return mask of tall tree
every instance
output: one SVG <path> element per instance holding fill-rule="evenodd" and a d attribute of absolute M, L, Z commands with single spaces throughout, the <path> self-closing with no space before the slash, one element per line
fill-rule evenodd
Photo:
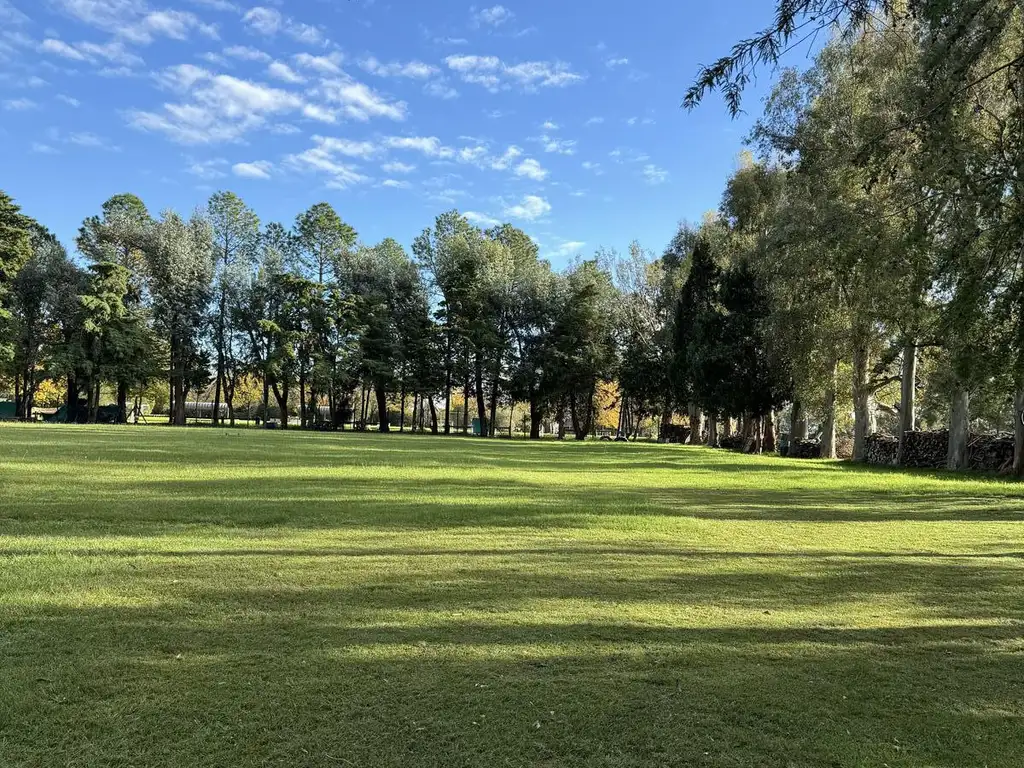
<path fill-rule="evenodd" d="M 150 280 L 154 320 L 169 348 L 169 378 L 171 393 L 171 424 L 184 426 L 185 422 L 185 398 L 190 385 L 196 381 L 202 362 L 202 335 L 206 327 L 214 273 L 212 232 L 208 220 L 197 214 L 187 221 L 172 211 L 166 211 L 155 225 L 152 238 L 146 249 L 147 270 Z"/>
<path fill-rule="evenodd" d="M 212 230 L 214 249 L 216 303 L 212 319 L 213 340 L 216 357 L 216 376 L 213 414 L 213 425 L 217 425 L 220 419 L 220 407 L 222 390 L 227 405 L 230 422 L 234 424 L 234 389 L 242 368 L 233 318 L 246 289 L 252 268 L 258 259 L 261 235 L 259 217 L 233 192 L 216 192 L 207 203 L 207 214 Z"/>

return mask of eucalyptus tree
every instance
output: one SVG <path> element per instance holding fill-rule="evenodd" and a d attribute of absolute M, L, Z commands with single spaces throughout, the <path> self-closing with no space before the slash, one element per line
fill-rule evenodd
<path fill-rule="evenodd" d="M 146 263 L 155 326 L 168 345 L 171 424 L 185 425 L 185 398 L 190 384 L 195 382 L 203 361 L 201 353 L 203 333 L 207 326 L 214 271 L 212 230 L 207 219 L 198 213 L 186 220 L 173 211 L 166 211 L 153 227 L 151 237 L 145 249 Z"/>
<path fill-rule="evenodd" d="M 213 424 L 217 425 L 220 420 L 220 407 L 222 391 L 227 405 L 230 422 L 234 424 L 234 392 L 238 378 L 242 373 L 242 362 L 238 345 L 238 330 L 234 326 L 235 309 L 242 299 L 259 255 L 261 235 L 259 217 L 233 192 L 216 192 L 208 201 L 206 214 L 211 226 L 214 249 L 215 304 L 212 315 L 212 332 L 216 361 L 216 374 L 213 416 Z"/>

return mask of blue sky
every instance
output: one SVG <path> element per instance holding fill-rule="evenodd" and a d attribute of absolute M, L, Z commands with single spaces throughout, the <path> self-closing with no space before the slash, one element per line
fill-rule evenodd
<path fill-rule="evenodd" d="M 772 74 L 765 72 L 746 98 L 750 117 L 731 120 L 717 97 L 692 114 L 679 109 L 680 98 L 700 63 L 708 63 L 769 19 L 772 3 L 744 0 L 715 3 L 503 0 L 501 6 L 439 0 L 0 0 L 0 186 L 69 244 L 80 222 L 112 194 L 134 191 L 155 212 L 169 207 L 189 212 L 219 188 L 235 190 L 267 221 L 292 222 L 296 214 L 319 200 L 330 201 L 368 244 L 392 235 L 406 245 L 442 211 L 456 207 L 481 225 L 505 219 L 529 232 L 556 266 L 600 246 L 624 250 L 633 239 L 660 252 L 681 219 L 695 220 L 715 206 Z"/>

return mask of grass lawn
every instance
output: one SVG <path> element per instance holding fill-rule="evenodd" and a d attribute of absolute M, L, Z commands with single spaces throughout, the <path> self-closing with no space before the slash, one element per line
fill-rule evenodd
<path fill-rule="evenodd" d="M 827 462 L 794 462 L 677 446 L 480 441 L 475 439 L 190 429 L 8 425 L 0 427 L 0 766 L 18 766 L 694 766 L 991 768 L 1024 765 L 1024 486 L 985 478 L 874 470 Z"/>

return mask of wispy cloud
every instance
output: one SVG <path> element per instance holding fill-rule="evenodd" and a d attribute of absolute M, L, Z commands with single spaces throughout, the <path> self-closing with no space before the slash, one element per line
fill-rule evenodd
<path fill-rule="evenodd" d="M 585 78 L 571 69 L 570 65 L 560 61 L 530 61 L 517 64 L 508 64 L 495 56 L 465 55 L 454 55 L 446 57 L 445 62 L 449 69 L 454 72 L 465 82 L 480 85 L 493 92 L 508 89 L 516 85 L 529 92 L 548 87 L 562 87 L 581 82 Z"/>
<path fill-rule="evenodd" d="M 462 214 L 467 220 L 476 225 L 482 227 L 491 227 L 498 226 L 503 223 L 500 220 L 486 214 L 474 211 L 467 211 Z"/>
<path fill-rule="evenodd" d="M 38 108 L 38 104 L 30 99 L 24 98 L 4 100 L 2 103 L 3 108 L 8 111 L 28 111 Z"/>
<path fill-rule="evenodd" d="M 648 184 L 655 185 L 663 183 L 667 180 L 669 175 L 667 171 L 653 164 L 648 164 L 644 166 L 642 173 Z"/>
<path fill-rule="evenodd" d="M 438 74 L 439 70 L 435 67 L 416 60 L 403 63 L 394 61 L 385 64 L 372 56 L 360 60 L 359 65 L 362 69 L 372 74 L 382 77 L 401 77 L 415 79 L 426 79 L 434 75 Z"/>
<path fill-rule="evenodd" d="M 306 24 L 285 16 L 275 8 L 270 8 L 263 6 L 257 6 L 246 12 L 242 20 L 251 32 L 268 37 L 274 37 L 281 32 L 296 41 L 310 45 L 319 45 L 325 43 L 326 39 L 320 28 L 312 25 Z"/>
<path fill-rule="evenodd" d="M 511 20 L 515 14 L 504 6 L 500 5 L 496 5 L 491 7 L 482 9 L 471 8 L 471 19 L 476 26 L 483 25 L 494 27 L 500 26 Z"/>
<path fill-rule="evenodd" d="M 542 181 L 548 177 L 548 171 L 541 166 L 539 162 L 531 158 L 527 158 L 515 168 L 515 175 L 528 178 L 538 181 Z"/>
<path fill-rule="evenodd" d="M 254 162 L 238 163 L 232 166 L 232 171 L 237 177 L 260 180 L 266 180 L 271 178 L 271 173 L 273 166 L 269 161 L 256 161 Z"/>
<path fill-rule="evenodd" d="M 503 211 L 503 215 L 513 218 L 531 221 L 535 220 L 547 214 L 552 210 L 552 206 L 544 198 L 534 195 L 525 195 L 519 203 L 512 205 L 506 206 Z"/>

